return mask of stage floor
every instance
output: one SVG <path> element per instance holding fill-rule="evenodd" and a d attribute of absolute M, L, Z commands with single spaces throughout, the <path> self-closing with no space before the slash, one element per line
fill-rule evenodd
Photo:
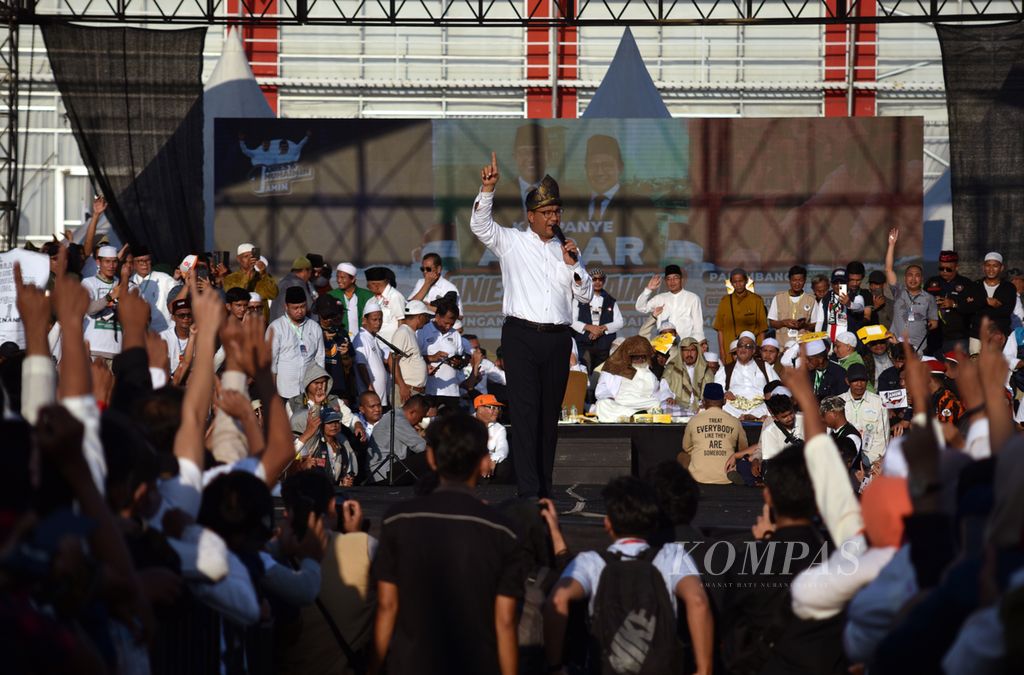
<path fill-rule="evenodd" d="M 571 486 L 556 486 L 554 501 L 560 514 L 559 518 L 563 533 L 571 549 L 576 552 L 607 546 L 608 540 L 603 528 L 604 505 L 600 496 L 602 485 L 579 484 Z M 750 529 L 763 508 L 762 490 L 729 485 L 702 485 L 700 505 L 694 523 L 711 536 L 731 534 Z M 368 486 L 347 489 L 345 493 L 361 502 L 365 517 L 370 519 L 371 534 L 378 535 L 384 512 L 395 503 L 412 497 L 413 487 L 396 488 Z M 482 485 L 476 489 L 480 498 L 492 503 L 497 503 L 513 497 L 515 489 L 512 485 Z"/>

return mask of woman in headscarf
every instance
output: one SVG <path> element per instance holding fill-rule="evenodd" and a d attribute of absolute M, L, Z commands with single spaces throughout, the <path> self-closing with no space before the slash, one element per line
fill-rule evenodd
<path fill-rule="evenodd" d="M 714 371 L 710 370 L 699 343 L 693 336 L 681 339 L 678 346 L 671 351 L 664 370 L 663 381 L 667 383 L 675 398 L 683 408 L 695 412 L 700 405 L 705 385 L 714 381 Z"/>
<path fill-rule="evenodd" d="M 675 401 L 674 395 L 664 380 L 659 381 L 650 368 L 654 350 L 647 338 L 635 336 L 626 339 L 622 344 L 605 362 L 596 390 L 596 411 L 600 422 L 617 422 L 634 414 L 660 408 L 664 404 L 674 405 Z"/>

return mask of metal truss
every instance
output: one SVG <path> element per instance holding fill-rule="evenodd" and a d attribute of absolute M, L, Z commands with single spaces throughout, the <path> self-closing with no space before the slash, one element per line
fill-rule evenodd
<path fill-rule="evenodd" d="M 528 26 L 658 26 L 763 25 L 800 26 L 865 23 L 869 24 L 1004 21 L 1024 19 L 1024 0 L 997 2 L 990 0 L 767 0 L 556 0 L 558 16 L 550 17 L 551 0 L 442 0 L 439 4 L 422 0 L 276 0 L 240 0 L 243 16 L 229 16 L 225 8 L 226 0 L 0 0 L 4 5 L 15 6 L 20 23 L 59 22 L 201 24 L 337 25 Z"/>
<path fill-rule="evenodd" d="M 19 214 L 18 163 L 18 58 L 17 50 L 18 30 L 15 14 L 7 10 L 7 6 L 0 4 L 0 19 L 3 23 L 0 35 L 0 188 L 3 192 L 0 196 L 0 243 L 5 248 L 12 247 L 16 241 Z"/>

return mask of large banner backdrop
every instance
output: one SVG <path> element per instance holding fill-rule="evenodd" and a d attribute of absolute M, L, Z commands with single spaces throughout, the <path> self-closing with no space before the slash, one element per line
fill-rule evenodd
<path fill-rule="evenodd" d="M 786 270 L 795 263 L 808 265 L 812 276 L 859 259 L 871 269 L 882 267 L 889 227 L 901 227 L 901 254 L 919 258 L 921 248 L 923 119 L 887 118 L 692 119 L 688 120 L 292 120 L 217 119 L 215 248 L 233 251 L 237 244 L 249 240 L 267 254 L 275 271 L 284 272 L 296 256 L 319 252 L 331 263 L 350 261 L 360 268 L 383 263 L 396 271 L 400 291 L 411 292 L 423 253 L 440 253 L 449 277 L 463 294 L 465 330 L 493 343 L 500 335 L 502 290 L 498 263 L 469 231 L 470 210 L 479 186 L 479 169 L 496 151 L 502 176 L 496 194 L 495 217 L 502 225 L 525 227 L 524 194 L 547 172 L 559 181 L 564 205 L 563 230 L 580 245 L 587 265 L 603 267 L 609 274 L 607 290 L 621 302 L 629 332 L 638 329 L 643 320 L 632 305 L 651 276 L 669 262 L 681 265 L 688 274 L 687 288 L 704 298 L 705 321 L 710 327 L 730 269 L 739 265 L 750 271 L 757 292 L 766 297 L 786 286 Z"/>

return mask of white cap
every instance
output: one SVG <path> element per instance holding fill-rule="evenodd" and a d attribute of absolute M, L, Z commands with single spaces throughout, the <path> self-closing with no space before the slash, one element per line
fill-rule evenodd
<path fill-rule="evenodd" d="M 374 312 L 382 312 L 382 307 L 376 300 L 372 299 L 365 304 L 363 312 L 364 316 L 367 314 Z"/>
<path fill-rule="evenodd" d="M 777 340 L 773 338 L 766 338 L 762 343 L 761 347 L 773 347 L 781 350 L 781 346 Z"/>
<path fill-rule="evenodd" d="M 405 312 L 406 316 L 413 316 L 425 314 L 430 315 L 435 314 L 427 306 L 426 304 L 419 300 L 409 300 L 406 304 Z M 344 272 L 348 270 L 340 270 Z"/>
<path fill-rule="evenodd" d="M 118 252 L 116 248 L 112 246 L 107 245 L 99 247 L 97 254 L 97 258 L 118 258 Z"/>
<path fill-rule="evenodd" d="M 672 322 L 668 321 L 663 321 L 665 322 L 660 323 L 658 328 L 659 332 L 662 332 L 670 330 L 674 331 L 677 330 L 675 326 Z"/>
<path fill-rule="evenodd" d="M 720 359 L 718 354 L 714 352 L 706 352 L 704 355 L 705 361 L 709 363 L 719 363 Z"/>
<path fill-rule="evenodd" d="M 748 338 L 756 343 L 756 336 L 750 331 L 744 331 L 739 334 L 738 339 L 744 338 L 744 337 Z"/>
<path fill-rule="evenodd" d="M 845 344 L 851 347 L 856 347 L 857 343 L 857 338 L 855 334 L 846 330 L 845 332 L 840 333 L 836 336 L 835 341 L 841 343 Z"/>
<path fill-rule="evenodd" d="M 241 256 L 242 254 L 251 252 L 255 250 L 255 246 L 250 243 L 243 243 L 238 246 L 236 250 L 236 257 Z"/>
<path fill-rule="evenodd" d="M 782 395 L 788 396 L 792 398 L 792 393 L 787 387 L 783 386 L 775 387 L 771 392 L 771 396 Z"/>
<path fill-rule="evenodd" d="M 985 261 L 993 260 L 1001 264 L 1003 263 L 1003 257 L 1000 253 L 992 251 L 986 254 L 984 260 Z"/>
<path fill-rule="evenodd" d="M 815 340 L 807 343 L 806 352 L 808 356 L 813 356 L 825 353 L 826 349 L 825 343 L 821 340 Z"/>
<path fill-rule="evenodd" d="M 262 304 L 262 296 L 258 293 L 254 292 L 250 292 L 249 301 L 251 303 L 258 303 Z"/>
<path fill-rule="evenodd" d="M 336 271 L 347 273 L 351 276 L 355 277 L 357 274 L 357 268 L 352 264 L 348 262 L 341 262 L 336 267 Z"/>
<path fill-rule="evenodd" d="M 729 352 L 731 353 L 736 351 L 738 343 L 738 340 L 732 340 L 729 347 Z"/>

